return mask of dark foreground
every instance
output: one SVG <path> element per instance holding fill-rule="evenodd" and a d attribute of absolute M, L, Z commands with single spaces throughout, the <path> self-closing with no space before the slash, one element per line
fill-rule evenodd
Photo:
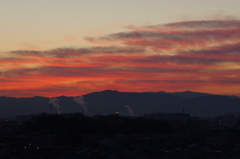
<path fill-rule="evenodd" d="M 41 114 L 32 118 L 31 120 L 18 124 L 14 121 L 10 121 L 2 120 L 0 124 L 0 158 L 3 159 L 226 159 L 235 159 L 240 158 L 240 131 L 237 119 L 224 121 L 219 119 L 203 120 L 198 119 L 178 120 L 155 120 L 143 117 L 123 117 L 115 115 L 87 117 L 81 114 L 69 114 L 55 115 Z"/>

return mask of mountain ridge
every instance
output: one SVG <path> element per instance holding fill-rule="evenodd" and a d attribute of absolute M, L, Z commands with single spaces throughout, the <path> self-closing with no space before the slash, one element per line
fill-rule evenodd
<path fill-rule="evenodd" d="M 211 117 L 231 112 L 240 112 L 240 98 L 235 96 L 228 96 L 204 93 L 187 91 L 183 92 L 175 92 L 171 93 L 165 92 L 121 92 L 114 90 L 104 90 L 106 91 L 94 92 L 83 95 L 84 102 L 86 103 L 85 108 L 81 105 L 75 102 L 73 97 L 64 96 L 56 97 L 59 101 L 59 107 L 61 107 L 64 113 L 74 113 L 78 112 L 83 113 L 90 116 L 98 114 L 113 114 L 117 112 L 121 115 L 128 116 L 141 116 L 145 114 L 160 112 L 167 113 L 182 113 L 183 109 L 185 112 L 195 116 L 206 117 Z M 50 109 L 49 98 L 37 96 L 28 98 L 0 97 L 0 118 L 6 118 L 10 117 L 13 118 L 17 115 L 37 114 L 43 112 L 47 113 L 51 113 Z M 52 108 L 52 113 L 56 113 L 56 109 Z"/>

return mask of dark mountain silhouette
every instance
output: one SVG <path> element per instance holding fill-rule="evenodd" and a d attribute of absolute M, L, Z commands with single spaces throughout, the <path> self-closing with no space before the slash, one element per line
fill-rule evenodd
<path fill-rule="evenodd" d="M 146 114 L 159 112 L 172 113 L 180 113 L 184 111 L 193 115 L 203 117 L 211 117 L 231 112 L 240 112 L 240 98 L 232 96 L 214 95 L 205 93 L 189 92 L 191 91 L 170 93 L 162 92 L 145 92 L 141 93 L 131 92 L 122 92 L 106 90 L 101 92 L 95 92 L 88 94 L 84 95 L 84 99 L 87 104 L 88 110 L 87 115 L 103 114 L 114 114 L 117 112 L 124 116 L 140 116 Z M 0 117 L 4 118 L 8 118 L 10 117 L 15 118 L 16 115 L 22 115 L 42 113 L 43 112 L 50 113 L 49 98 L 41 97 L 26 98 L 22 98 L 0 97 Z M 73 113 L 78 112 L 85 113 L 84 108 L 80 105 L 75 102 L 72 97 L 60 96 L 62 97 L 58 97 L 59 101 L 59 105 L 63 110 L 64 113 Z M 52 108 L 52 113 L 56 113 L 56 109 Z"/>
<path fill-rule="evenodd" d="M 188 91 L 184 91 L 186 92 L 178 92 L 172 93 L 172 94 L 182 97 L 188 98 L 192 98 L 206 96 L 213 96 L 211 94 L 205 93 L 194 92 Z"/>

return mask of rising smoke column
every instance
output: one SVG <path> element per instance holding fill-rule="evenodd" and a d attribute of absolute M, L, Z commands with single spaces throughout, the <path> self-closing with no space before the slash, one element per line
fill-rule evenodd
<path fill-rule="evenodd" d="M 127 110 L 130 116 L 134 116 L 133 110 L 127 105 L 125 107 Z"/>
<path fill-rule="evenodd" d="M 62 109 L 59 105 L 58 102 L 59 104 L 59 99 L 57 98 L 50 98 L 49 103 L 54 106 L 57 110 L 57 114 L 62 114 Z"/>
<path fill-rule="evenodd" d="M 75 96 L 74 101 L 83 107 L 85 111 L 85 116 L 87 113 L 87 104 L 84 100 L 84 97 L 82 96 L 78 96 L 80 97 L 76 97 Z"/>

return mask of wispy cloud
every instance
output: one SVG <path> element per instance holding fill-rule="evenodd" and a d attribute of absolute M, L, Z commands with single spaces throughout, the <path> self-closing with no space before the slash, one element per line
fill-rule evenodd
<path fill-rule="evenodd" d="M 140 27 L 136 26 L 128 26 L 129 31 L 109 34 L 101 37 L 86 37 L 85 39 L 91 43 L 96 44 L 104 44 L 83 48 L 59 48 L 51 50 L 42 51 L 24 50 L 17 50 L 9 52 L 1 53 L 0 62 L 0 83 L 3 87 L 0 88 L 0 95 L 15 96 L 23 96 L 42 95 L 46 96 L 69 95 L 80 95 L 85 93 L 107 89 L 116 89 L 122 91 L 183 91 L 188 90 L 214 93 L 240 95 L 240 88 L 239 84 L 240 78 L 240 20 L 229 20 L 188 21 Z"/>

